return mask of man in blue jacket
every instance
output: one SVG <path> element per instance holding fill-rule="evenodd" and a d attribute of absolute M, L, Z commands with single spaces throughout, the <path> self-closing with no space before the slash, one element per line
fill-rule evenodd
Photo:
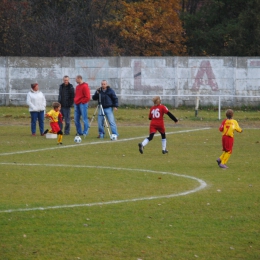
<path fill-rule="evenodd" d="M 101 88 L 98 88 L 95 93 L 92 97 L 93 100 L 97 100 L 100 101 L 104 111 L 104 113 L 109 123 L 111 130 L 112 134 L 118 136 L 117 128 L 114 117 L 113 110 L 117 110 L 118 106 L 118 99 L 113 89 L 109 86 L 108 85 L 106 80 L 102 80 L 101 84 Z M 99 133 L 98 138 L 104 138 L 105 133 L 104 126 L 104 117 L 100 108 L 99 107 L 98 120 L 98 129 Z M 100 94 L 100 98 L 99 100 L 99 96 Z"/>

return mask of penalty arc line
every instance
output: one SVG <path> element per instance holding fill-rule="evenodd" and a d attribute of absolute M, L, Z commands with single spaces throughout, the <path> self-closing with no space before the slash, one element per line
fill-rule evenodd
<path fill-rule="evenodd" d="M 183 175 L 176 173 L 156 171 L 153 170 L 124 168 L 111 167 L 101 166 L 73 165 L 53 164 L 35 164 L 13 163 L 0 163 L 0 165 L 28 166 L 32 166 L 32 167 L 36 166 L 57 167 L 62 167 L 85 168 L 90 168 L 109 169 L 116 170 L 145 172 L 147 173 L 158 174 L 169 175 L 186 178 L 197 181 L 200 185 L 194 189 L 174 194 L 156 196 L 136 198 L 130 199 L 120 200 L 116 200 L 104 202 L 99 202 L 80 204 L 62 205 L 42 207 L 13 209 L 5 210 L 0 210 L 0 213 L 9 213 L 16 212 L 35 211 L 41 210 L 58 209 L 69 208 L 84 207 L 99 206 L 115 204 L 133 202 L 158 199 L 167 198 L 173 198 L 173 197 L 189 195 L 189 194 L 197 192 L 205 188 L 207 184 L 204 180 L 191 176 L 187 175 Z"/>
<path fill-rule="evenodd" d="M 110 141 L 102 141 L 92 142 L 80 144 L 69 145 L 52 147 L 39 149 L 32 150 L 28 150 L 13 152 L 4 153 L 0 153 L 0 156 L 4 156 L 11 155 L 29 153 L 38 152 L 52 150 L 59 149 L 63 149 L 76 147 L 80 146 L 91 145 L 112 143 L 123 142 L 140 139 L 142 138 L 146 138 L 147 136 L 141 136 L 137 137 L 121 139 L 118 140 L 113 142 L 109 140 Z M 208 127 L 206 128 L 202 128 L 187 130 L 183 130 L 175 132 L 168 132 L 167 135 L 174 134 L 185 133 L 199 131 L 212 129 Z M 156 134 L 157 137 L 160 134 Z"/>

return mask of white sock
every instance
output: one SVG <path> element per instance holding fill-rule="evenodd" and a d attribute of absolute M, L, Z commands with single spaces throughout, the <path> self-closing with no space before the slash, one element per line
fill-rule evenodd
<path fill-rule="evenodd" d="M 149 143 L 149 139 L 145 138 L 147 139 L 144 139 L 144 141 L 142 143 L 143 146 L 147 145 Z"/>
<path fill-rule="evenodd" d="M 166 150 L 166 139 L 162 139 L 162 150 Z"/>

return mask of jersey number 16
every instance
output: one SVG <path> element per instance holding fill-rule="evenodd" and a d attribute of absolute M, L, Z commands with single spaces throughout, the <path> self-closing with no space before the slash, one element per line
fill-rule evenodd
<path fill-rule="evenodd" d="M 151 113 L 154 119 L 155 118 L 159 118 L 160 116 L 160 112 L 158 108 L 157 109 L 153 109 L 151 112 Z"/>

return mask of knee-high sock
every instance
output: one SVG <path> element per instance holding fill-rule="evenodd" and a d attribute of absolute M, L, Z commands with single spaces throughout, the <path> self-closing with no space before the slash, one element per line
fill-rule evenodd
<path fill-rule="evenodd" d="M 223 160 L 224 154 L 227 152 L 223 152 L 219 158 L 221 161 L 222 164 L 222 158 Z"/>
<path fill-rule="evenodd" d="M 165 150 L 166 148 L 166 139 L 162 139 L 162 150 Z"/>
<path fill-rule="evenodd" d="M 222 164 L 226 164 L 228 161 L 231 155 L 231 154 L 230 150 L 229 152 L 223 152 L 221 156 L 220 155 L 221 163 Z"/>
<path fill-rule="evenodd" d="M 149 142 L 149 140 L 147 138 L 143 140 L 142 145 L 144 146 L 148 144 Z"/>
<path fill-rule="evenodd" d="M 62 139 L 63 135 L 59 134 L 58 137 L 58 141 L 56 142 L 61 143 L 62 141 Z"/>

